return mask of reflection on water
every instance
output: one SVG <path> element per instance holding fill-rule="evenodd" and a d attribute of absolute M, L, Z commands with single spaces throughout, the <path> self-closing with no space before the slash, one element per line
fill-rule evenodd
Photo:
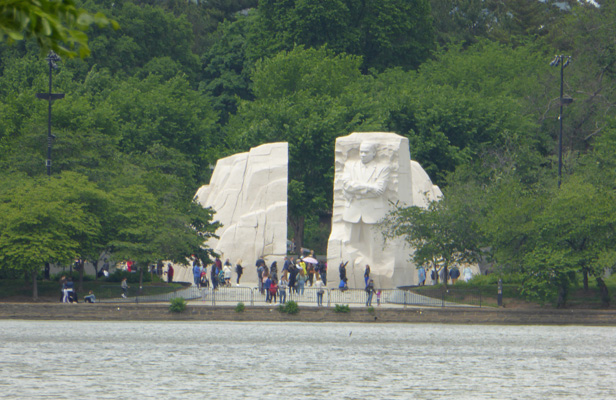
<path fill-rule="evenodd" d="M 0 321 L 0 398 L 75 399 L 206 399 L 210 398 L 333 399 L 343 398 L 400 399 L 603 399 L 616 398 L 616 328 L 586 327 L 502 326 L 382 324 L 182 322 L 82 322 Z"/>

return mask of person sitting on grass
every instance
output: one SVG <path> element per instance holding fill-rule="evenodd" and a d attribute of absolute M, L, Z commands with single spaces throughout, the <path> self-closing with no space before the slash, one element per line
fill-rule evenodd
<path fill-rule="evenodd" d="M 90 290 L 88 295 L 84 297 L 84 301 L 87 303 L 94 303 L 96 302 L 96 298 L 92 290 Z"/>

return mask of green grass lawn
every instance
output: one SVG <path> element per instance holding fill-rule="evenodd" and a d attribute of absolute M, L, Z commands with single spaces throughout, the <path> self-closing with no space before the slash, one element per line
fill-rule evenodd
<path fill-rule="evenodd" d="M 32 281 L 21 279 L 0 279 L 0 301 L 5 302 L 25 302 L 32 301 Z M 83 297 L 88 294 L 90 290 L 99 298 L 118 296 L 121 294 L 120 282 L 110 282 L 103 278 L 96 280 L 89 276 L 88 279 L 83 281 L 83 290 L 79 290 L 79 282 L 75 279 L 75 285 L 79 298 L 79 302 L 83 301 Z M 60 301 L 61 297 L 61 288 L 59 282 L 54 280 L 38 280 L 37 282 L 39 301 Z M 149 293 L 160 293 L 169 292 L 182 287 L 180 283 L 166 284 L 155 277 L 152 281 L 143 283 L 143 288 Z M 131 287 L 131 292 L 139 286 L 138 283 L 128 283 Z"/>
<path fill-rule="evenodd" d="M 490 280 L 483 278 L 467 282 L 459 281 L 454 285 L 448 285 L 452 292 L 461 292 L 457 297 L 462 300 L 458 301 L 454 299 L 447 301 L 462 302 L 466 299 L 468 304 L 476 304 L 476 299 L 479 293 L 481 294 L 481 305 L 489 307 L 498 307 L 497 276 Z M 571 288 L 567 302 L 567 308 L 597 309 L 602 308 L 601 300 L 595 279 L 589 279 L 589 284 L 588 291 L 585 291 L 582 285 L 581 275 L 577 285 Z M 530 301 L 521 294 L 521 283 L 507 283 L 505 279 L 503 282 L 503 303 L 506 308 L 524 308 L 553 307 L 556 303 L 556 298 L 552 299 L 544 304 Z M 608 289 L 611 299 L 610 308 L 616 307 L 616 275 L 612 275 L 604 280 Z M 420 294 L 423 290 L 427 294 L 434 288 L 443 288 L 442 284 L 434 286 L 428 286 L 415 290 Z"/>

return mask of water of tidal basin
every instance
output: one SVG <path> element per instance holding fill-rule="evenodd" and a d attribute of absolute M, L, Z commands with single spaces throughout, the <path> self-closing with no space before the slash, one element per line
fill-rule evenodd
<path fill-rule="evenodd" d="M 0 398 L 14 399 L 299 399 L 616 399 L 616 328 L 568 326 L 495 326 L 411 324 L 259 323 L 208 322 L 93 322 L 0 320 Z"/>

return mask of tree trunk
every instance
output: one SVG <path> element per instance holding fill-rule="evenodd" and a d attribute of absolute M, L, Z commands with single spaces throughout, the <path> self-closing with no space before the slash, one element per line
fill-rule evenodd
<path fill-rule="evenodd" d="M 559 289 L 558 296 L 557 304 L 557 308 L 564 308 L 566 304 L 567 294 L 568 291 L 566 286 L 565 285 L 561 285 Z"/>
<path fill-rule="evenodd" d="M 304 228 L 304 224 L 305 220 L 304 216 L 299 216 L 295 217 L 291 217 L 290 222 L 294 233 L 294 237 L 295 253 L 299 255 L 301 254 L 301 249 L 303 246 Z"/>
<path fill-rule="evenodd" d="M 596 281 L 600 292 L 601 302 L 602 300 L 602 306 L 606 308 L 609 307 L 610 303 L 610 298 L 608 289 L 606 285 L 601 277 L 596 277 Z"/>
<path fill-rule="evenodd" d="M 140 277 L 139 278 L 139 289 L 138 293 L 141 294 L 141 290 L 143 286 L 143 268 L 141 265 L 139 268 Z"/>
<path fill-rule="evenodd" d="M 31 274 L 32 279 L 33 297 L 33 301 L 38 301 L 38 295 L 37 276 L 37 272 L 39 271 L 33 270 Z"/>
<path fill-rule="evenodd" d="M 99 271 L 98 270 L 98 266 L 99 260 L 96 260 L 92 262 L 93 267 L 95 271 L 95 280 L 98 280 Z"/>
<path fill-rule="evenodd" d="M 78 292 L 83 292 L 83 278 L 85 266 L 85 260 L 79 260 L 78 264 L 79 278 Z"/>
<path fill-rule="evenodd" d="M 588 284 L 588 271 L 585 269 L 583 269 L 583 284 L 584 290 L 586 293 L 589 289 Z"/>

